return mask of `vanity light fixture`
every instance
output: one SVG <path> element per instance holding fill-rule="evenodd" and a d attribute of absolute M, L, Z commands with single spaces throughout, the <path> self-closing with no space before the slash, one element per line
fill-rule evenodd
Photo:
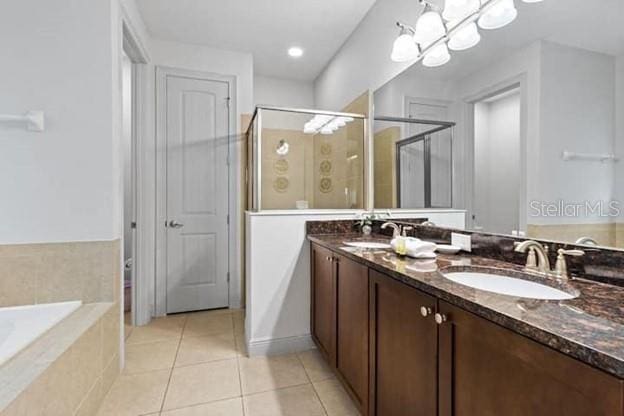
<path fill-rule="evenodd" d="M 479 17 L 478 22 L 479 26 L 484 29 L 489 30 L 501 28 L 514 21 L 517 16 L 517 10 L 515 7 L 514 0 L 499 0 L 494 4 L 488 10 Z"/>
<path fill-rule="evenodd" d="M 304 134 L 318 134 L 329 135 L 354 120 L 353 117 L 324 115 L 317 114 L 309 121 L 304 126 Z"/>
<path fill-rule="evenodd" d="M 482 40 L 477 25 L 482 29 L 491 30 L 501 28 L 509 24 L 515 20 L 518 14 L 514 0 L 446 0 L 443 9 L 427 0 L 419 0 L 420 4 L 424 6 L 413 28 L 397 21 L 400 32 L 393 45 L 391 59 L 396 62 L 423 61 L 423 65 L 431 67 L 441 66 L 448 62 L 451 58 L 449 50 L 460 51 L 474 47 Z M 521 0 L 526 3 L 537 3 L 543 0 Z"/>
<path fill-rule="evenodd" d="M 297 58 L 302 57 L 304 52 L 303 49 L 300 47 L 294 46 L 288 49 L 288 54 L 290 57 Z"/>
<path fill-rule="evenodd" d="M 401 31 L 394 43 L 392 51 L 391 59 L 396 62 L 406 62 L 417 58 L 420 54 L 420 50 L 418 45 L 414 40 L 414 33 L 413 29 L 406 27 L 400 23 L 396 23 L 401 27 Z"/>

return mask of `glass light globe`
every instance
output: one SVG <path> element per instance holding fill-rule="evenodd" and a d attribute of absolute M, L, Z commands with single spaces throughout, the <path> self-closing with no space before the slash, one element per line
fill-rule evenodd
<path fill-rule="evenodd" d="M 394 42 L 392 51 L 391 56 L 391 60 L 395 62 L 404 62 L 412 60 L 417 58 L 419 54 L 419 50 L 417 46 L 411 33 L 407 30 L 403 29 L 400 34 Z"/>
<path fill-rule="evenodd" d="M 429 67 L 437 67 L 445 64 L 449 61 L 451 57 L 448 49 L 446 43 L 442 43 L 429 50 L 423 60 L 423 65 Z"/>
<path fill-rule="evenodd" d="M 414 36 L 414 40 L 421 45 L 426 46 L 432 42 L 445 35 L 446 31 L 442 18 L 438 12 L 432 11 L 427 11 L 421 15 L 416 24 Z"/>
<path fill-rule="evenodd" d="M 318 133 L 318 130 L 315 128 L 307 124 L 304 127 L 304 134 L 314 134 Z"/>
<path fill-rule="evenodd" d="M 445 20 L 450 21 L 460 20 L 473 13 L 477 11 L 481 5 L 480 0 L 446 0 L 445 5 L 442 16 Z"/>
<path fill-rule="evenodd" d="M 468 49 L 477 45 L 480 41 L 481 37 L 478 31 L 477 26 L 473 21 L 467 25 L 454 34 L 451 38 L 448 43 L 448 47 L 452 50 L 459 51 Z"/>
<path fill-rule="evenodd" d="M 484 14 L 479 18 L 478 23 L 481 28 L 489 30 L 501 28 L 514 21 L 517 16 L 517 10 L 515 7 L 514 0 L 501 0 L 493 6 Z"/>
<path fill-rule="evenodd" d="M 328 135 L 333 134 L 334 130 L 330 125 L 325 125 L 320 131 L 321 134 L 324 135 Z"/>

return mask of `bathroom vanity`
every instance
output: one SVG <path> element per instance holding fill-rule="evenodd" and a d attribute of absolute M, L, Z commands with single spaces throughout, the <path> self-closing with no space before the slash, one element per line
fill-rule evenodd
<path fill-rule="evenodd" d="M 440 255 L 434 261 L 421 261 L 399 257 L 389 251 L 346 248 L 344 242 L 363 238 L 347 234 L 307 234 L 311 244 L 311 332 L 318 347 L 364 416 L 526 415 L 605 416 L 624 415 L 624 317 L 621 309 L 624 302 L 624 288 L 580 279 L 571 280 L 564 289 L 578 297 L 567 300 L 535 300 L 486 292 L 455 283 L 443 276 L 444 271 L 499 270 L 521 273 L 522 266 L 472 255 Z M 376 236 L 375 241 L 388 241 L 387 237 Z"/>

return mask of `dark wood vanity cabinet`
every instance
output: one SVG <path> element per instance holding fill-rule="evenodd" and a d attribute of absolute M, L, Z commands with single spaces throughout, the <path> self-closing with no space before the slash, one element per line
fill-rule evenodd
<path fill-rule="evenodd" d="M 409 286 L 397 280 L 312 243 L 312 330 L 313 338 L 364 416 L 624 416 L 624 386 L 623 381 L 503 327 Z"/>
<path fill-rule="evenodd" d="M 436 299 L 370 269 L 370 386 L 371 390 L 369 412 L 370 416 L 435 416 L 437 407 L 437 326 L 433 318 L 436 305 Z"/>
<path fill-rule="evenodd" d="M 347 386 L 349 392 L 363 414 L 368 404 L 368 388 L 369 374 L 368 370 L 369 358 L 369 299 L 368 267 L 339 256 L 336 259 L 336 286 L 337 290 L 336 317 L 336 356 L 335 365 L 340 377 Z"/>
<path fill-rule="evenodd" d="M 368 350 L 369 342 L 368 332 L 369 328 L 369 298 L 368 267 L 316 246 L 312 245 L 312 334 L 319 348 L 335 370 L 361 412 L 364 415 L 368 406 L 368 390 L 369 375 L 368 370 L 369 354 Z"/>
<path fill-rule="evenodd" d="M 335 328 L 336 304 L 336 290 L 334 276 L 334 255 L 331 251 L 317 245 L 312 244 L 311 249 L 311 330 L 313 338 L 320 351 L 331 364 L 335 366 L 336 340 Z"/>
<path fill-rule="evenodd" d="M 622 381 L 605 373 L 491 322 L 440 300 L 438 313 L 446 320 L 439 326 L 439 416 L 563 416 L 610 416 L 623 415 Z"/>

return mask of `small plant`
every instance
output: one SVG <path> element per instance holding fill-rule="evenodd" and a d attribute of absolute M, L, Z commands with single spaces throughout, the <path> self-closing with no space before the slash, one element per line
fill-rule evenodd
<path fill-rule="evenodd" d="M 370 235 L 372 228 L 372 224 L 374 220 L 379 220 L 384 219 L 389 217 L 389 213 L 376 213 L 374 210 L 370 212 L 366 212 L 359 214 L 359 220 L 358 224 L 361 228 L 362 232 L 366 235 Z"/>

